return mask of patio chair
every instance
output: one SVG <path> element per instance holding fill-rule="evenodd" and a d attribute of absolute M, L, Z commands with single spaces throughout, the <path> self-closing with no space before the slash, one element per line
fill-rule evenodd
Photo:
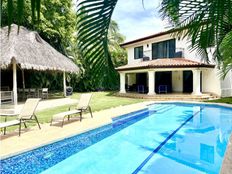
<path fill-rule="evenodd" d="M 167 93 L 167 85 L 159 85 L 158 90 L 159 94 L 163 92 L 163 93 Z"/>
<path fill-rule="evenodd" d="M 48 98 L 48 88 L 42 88 L 42 99 Z"/>
<path fill-rule="evenodd" d="M 93 118 L 92 111 L 91 112 L 91 107 L 89 106 L 92 95 L 91 93 L 86 93 L 88 94 L 81 94 L 80 99 L 78 103 L 76 108 L 72 110 L 71 111 L 71 107 L 70 106 L 69 111 L 64 112 L 56 114 L 52 117 L 50 125 L 52 125 L 52 122 L 56 121 L 57 122 L 63 121 L 62 122 L 62 126 L 63 128 L 64 121 L 67 116 L 68 120 L 70 119 L 70 116 L 78 114 L 80 115 L 80 122 L 82 119 L 82 113 L 86 111 L 89 111 L 91 115 L 92 119 Z"/>
<path fill-rule="evenodd" d="M 1 123 L 0 124 L 0 128 L 4 128 L 4 133 L 5 135 L 6 127 L 14 126 L 15 125 L 19 125 L 19 137 L 21 134 L 21 124 L 23 123 L 25 127 L 26 128 L 27 128 L 26 123 L 27 122 L 34 120 L 37 122 L 39 129 L 41 129 L 40 125 L 37 118 L 35 114 L 35 111 L 37 107 L 40 100 L 40 98 L 29 98 L 31 99 L 27 99 L 20 113 L 17 118 L 17 119 Z"/>

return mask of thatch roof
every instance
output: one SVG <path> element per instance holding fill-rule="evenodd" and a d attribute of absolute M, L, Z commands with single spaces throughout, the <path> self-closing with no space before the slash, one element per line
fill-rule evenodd
<path fill-rule="evenodd" d="M 0 57 L 0 68 L 6 68 L 12 63 L 12 59 L 15 59 L 18 65 L 23 69 L 47 70 L 51 70 L 71 72 L 77 72 L 80 70 L 73 61 L 67 57 L 57 51 L 45 41 L 40 37 L 38 33 L 34 31 L 30 31 L 21 25 L 20 30 L 18 34 L 18 25 L 13 24 L 11 28 L 10 34 L 8 37 L 8 27 L 1 28 L 0 33 L 0 48 L 1 52 Z"/>

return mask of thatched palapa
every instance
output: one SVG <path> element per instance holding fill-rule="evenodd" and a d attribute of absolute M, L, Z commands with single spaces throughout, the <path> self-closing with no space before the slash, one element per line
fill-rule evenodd
<path fill-rule="evenodd" d="M 11 64 L 13 59 L 15 59 L 17 64 L 23 69 L 47 70 L 52 70 L 70 72 L 77 72 L 80 70 L 73 61 L 67 57 L 57 51 L 45 41 L 40 37 L 38 33 L 34 31 L 30 31 L 21 25 L 20 29 L 18 34 L 18 26 L 14 24 L 11 27 L 11 31 L 8 37 L 8 27 L 1 28 L 0 33 L 0 50 L 1 48 L 0 67 L 3 68 L 7 68 Z"/>

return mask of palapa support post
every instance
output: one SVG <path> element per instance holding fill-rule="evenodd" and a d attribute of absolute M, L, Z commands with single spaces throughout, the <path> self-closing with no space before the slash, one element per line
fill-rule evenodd
<path fill-rule="evenodd" d="M 13 97 L 14 105 L 17 105 L 17 99 L 18 101 L 17 92 L 17 73 L 16 60 L 14 59 L 12 60 L 13 68 Z"/>
<path fill-rule="evenodd" d="M 64 97 L 66 97 L 66 78 L 65 71 L 63 71 L 63 89 Z"/>

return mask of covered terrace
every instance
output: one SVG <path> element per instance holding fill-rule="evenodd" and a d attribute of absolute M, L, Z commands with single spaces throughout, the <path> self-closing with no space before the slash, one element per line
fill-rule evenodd
<path fill-rule="evenodd" d="M 0 63 L 1 71 L 8 69 L 13 70 L 13 75 L 12 79 L 13 83 L 13 88 L 7 92 L 11 94 L 14 104 L 17 104 L 18 99 L 17 88 L 17 69 L 21 71 L 22 75 L 22 79 L 23 89 L 25 88 L 24 70 L 43 71 L 55 71 L 63 73 L 63 81 L 64 97 L 66 94 L 66 79 L 65 72 L 74 73 L 78 73 L 79 69 L 73 61 L 67 57 L 57 51 L 50 45 L 46 41 L 41 38 L 37 32 L 29 30 L 22 26 L 21 25 L 18 33 L 18 25 L 12 24 L 10 32 L 8 36 L 8 27 L 1 28 L 0 33 L 0 42 L 1 56 Z M 1 101 L 2 97 L 7 91 L 1 91 Z M 5 77 L 1 77 L 2 80 Z M 9 78 L 9 82 L 11 81 Z"/>
<path fill-rule="evenodd" d="M 184 93 L 196 95 L 200 95 L 204 92 L 210 92 L 212 87 L 209 80 L 215 77 L 211 77 L 213 73 L 215 65 L 201 63 L 183 58 L 165 58 L 163 59 L 157 59 L 149 61 L 142 61 L 138 63 L 119 67 L 117 69 L 120 75 L 120 92 L 121 94 L 129 92 L 148 94 L 149 95 L 177 93 Z"/>

